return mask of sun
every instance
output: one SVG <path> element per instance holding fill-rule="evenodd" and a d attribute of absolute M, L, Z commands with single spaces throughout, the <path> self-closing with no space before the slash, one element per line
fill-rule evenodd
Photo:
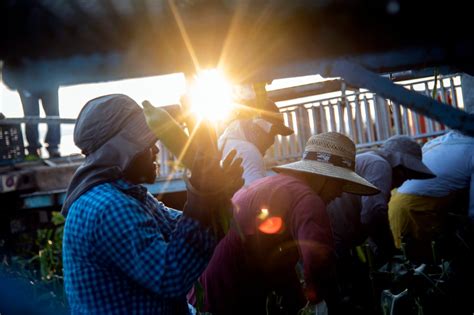
<path fill-rule="evenodd" d="M 225 120 L 236 106 L 233 100 L 233 86 L 220 70 L 216 69 L 208 69 L 200 72 L 195 76 L 190 85 L 189 89 L 190 109 L 191 113 L 195 115 L 200 119 L 204 119 L 216 122 Z"/>

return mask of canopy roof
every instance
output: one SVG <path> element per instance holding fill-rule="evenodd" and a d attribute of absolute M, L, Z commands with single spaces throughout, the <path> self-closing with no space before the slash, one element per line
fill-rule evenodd
<path fill-rule="evenodd" d="M 379 78 L 378 73 L 435 67 L 440 71 L 473 73 L 474 40 L 470 24 L 472 14 L 467 1 L 453 0 L 448 2 L 401 0 L 165 0 L 72 0 L 65 1 L 45 0 L 2 0 L 0 4 L 0 58 L 3 62 L 3 79 L 11 88 L 40 89 L 56 85 L 65 85 L 180 72 L 193 73 L 196 69 L 220 65 L 236 82 L 263 82 L 278 78 L 317 74 L 327 77 L 338 76 L 355 86 L 367 88 L 456 128 L 467 129 L 474 134 L 474 118 L 446 107 L 433 107 L 439 103 L 402 91 Z"/>
<path fill-rule="evenodd" d="M 65 1 L 43 0 L 3 0 L 0 5 L 0 57 L 11 72 L 21 72 L 25 66 L 33 69 L 41 65 L 48 66 L 48 82 L 56 79 L 63 84 L 178 72 L 194 72 L 198 63 L 202 67 L 211 67 L 220 63 L 236 80 L 251 81 L 308 74 L 303 71 L 305 63 L 344 57 L 354 58 L 390 52 L 401 53 L 397 62 L 386 60 L 368 66 L 377 72 L 403 70 L 431 66 L 450 66 L 470 73 L 474 41 L 468 25 L 471 18 L 466 2 L 454 0 L 441 4 L 431 1 L 393 0 L 207 0 L 71 0 Z M 74 71 L 70 78 L 58 74 L 65 70 Z M 7 79 L 7 83 L 15 84 L 16 79 Z"/>

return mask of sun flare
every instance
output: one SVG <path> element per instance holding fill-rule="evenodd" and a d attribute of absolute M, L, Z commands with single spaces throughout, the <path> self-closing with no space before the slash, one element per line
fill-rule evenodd
<path fill-rule="evenodd" d="M 192 113 L 196 115 L 201 119 L 207 119 L 213 121 L 221 121 L 228 117 L 235 105 L 233 101 L 233 88 L 231 84 L 221 71 L 214 69 L 207 70 L 204 70 L 197 74 L 190 86 L 189 92 L 190 100 L 190 109 Z"/>

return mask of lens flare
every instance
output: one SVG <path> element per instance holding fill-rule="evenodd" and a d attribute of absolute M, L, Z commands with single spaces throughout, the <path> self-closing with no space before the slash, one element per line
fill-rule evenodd
<path fill-rule="evenodd" d="M 269 215 L 269 213 L 268 209 L 264 208 L 262 208 L 260 214 L 258 216 L 259 219 L 262 220 L 266 219 Z"/>
<path fill-rule="evenodd" d="M 281 232 L 283 228 L 283 221 L 281 217 L 279 217 L 273 216 L 275 217 L 270 217 L 266 218 L 263 222 L 260 223 L 258 229 L 262 232 L 266 234 L 276 234 Z"/>
<path fill-rule="evenodd" d="M 195 114 L 201 119 L 206 119 L 212 121 L 225 120 L 234 108 L 233 95 L 233 88 L 222 72 L 216 69 L 210 69 L 208 70 L 204 70 L 199 73 L 191 84 L 189 92 L 191 113 Z"/>

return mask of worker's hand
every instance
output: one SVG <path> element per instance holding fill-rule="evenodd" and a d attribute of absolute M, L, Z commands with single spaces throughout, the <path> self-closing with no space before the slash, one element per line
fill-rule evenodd
<path fill-rule="evenodd" d="M 243 183 L 242 175 L 243 171 L 241 166 L 242 158 L 235 159 L 236 152 L 232 151 L 221 163 L 218 156 L 208 155 L 207 152 L 200 151 L 196 154 L 191 171 L 191 177 L 187 180 L 188 198 L 184 210 L 185 214 L 199 221 L 206 227 L 212 227 L 215 234 L 219 237 L 223 236 L 228 229 L 232 215 L 231 198 L 236 191 L 242 187 Z"/>
<path fill-rule="evenodd" d="M 231 198 L 236 191 L 242 187 L 244 182 L 242 177 L 243 169 L 241 165 L 242 161 L 242 158 L 236 158 L 236 150 L 232 150 L 222 162 L 217 156 L 210 156 L 201 151 L 196 154 L 193 165 L 191 169 L 191 176 L 189 180 L 193 188 L 204 194 L 215 194 L 224 195 L 228 198 Z"/>
<path fill-rule="evenodd" d="M 225 183 L 225 192 L 230 199 L 244 184 L 243 174 L 242 159 L 241 157 L 235 159 L 237 151 L 234 149 L 230 151 L 222 162 L 222 167 L 225 179 L 227 179 L 227 183 Z"/>

